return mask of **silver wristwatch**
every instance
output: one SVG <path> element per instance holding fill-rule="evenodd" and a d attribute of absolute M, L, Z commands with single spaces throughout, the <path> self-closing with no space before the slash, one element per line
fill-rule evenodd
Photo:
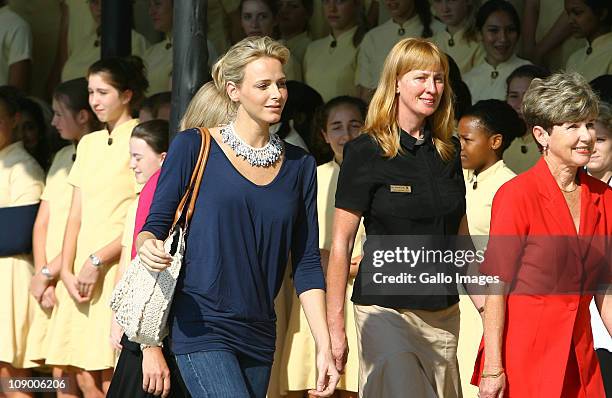
<path fill-rule="evenodd" d="M 102 264 L 102 262 L 100 258 L 94 254 L 89 255 L 89 259 L 92 265 L 97 268 L 101 266 Z"/>
<path fill-rule="evenodd" d="M 47 278 L 45 279 L 51 280 L 55 279 L 54 278 L 49 269 L 47 265 L 44 265 L 40 270 L 41 274 Z"/>

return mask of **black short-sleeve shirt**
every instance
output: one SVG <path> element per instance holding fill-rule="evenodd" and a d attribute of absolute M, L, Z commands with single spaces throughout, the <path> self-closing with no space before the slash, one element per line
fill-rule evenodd
<path fill-rule="evenodd" d="M 465 187 L 461 165 L 459 141 L 454 137 L 455 152 L 451 161 L 444 161 L 436 150 L 429 132 L 425 132 L 424 140 L 419 141 L 402 130 L 400 136 L 401 153 L 391 159 L 383 157 L 380 147 L 369 135 L 365 134 L 346 144 L 337 187 L 335 207 L 363 212 L 366 235 L 429 235 L 444 236 L 457 234 L 461 219 L 465 213 Z M 361 272 L 358 272 L 354 286 L 352 301 L 361 305 L 380 305 L 384 307 L 435 310 L 446 308 L 458 302 L 458 294 L 433 296 L 413 295 L 385 295 L 369 296 L 361 293 Z"/>

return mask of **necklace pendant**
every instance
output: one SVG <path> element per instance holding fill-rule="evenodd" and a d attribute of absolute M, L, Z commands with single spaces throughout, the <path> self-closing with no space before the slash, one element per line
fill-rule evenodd
<path fill-rule="evenodd" d="M 167 50 L 171 49 L 172 48 L 172 44 L 173 43 L 170 42 L 166 43 L 165 48 Z"/>
<path fill-rule="evenodd" d="M 452 36 L 448 41 L 449 48 L 450 47 L 454 47 L 455 44 L 454 39 Z"/>
<path fill-rule="evenodd" d="M 96 47 L 96 48 L 100 46 L 100 39 L 96 39 L 94 42 L 94 47 Z"/>
<path fill-rule="evenodd" d="M 403 36 L 405 33 L 405 29 L 402 27 L 401 26 L 398 30 L 398 34 L 399 36 Z"/>
<path fill-rule="evenodd" d="M 525 145 L 521 145 L 521 153 L 526 154 L 528 151 L 528 147 Z"/>
<path fill-rule="evenodd" d="M 477 181 L 474 181 L 472 185 L 473 190 L 476 190 L 477 188 Z"/>
<path fill-rule="evenodd" d="M 76 159 L 76 154 L 75 152 L 72 156 L 72 161 L 74 162 Z"/>
<path fill-rule="evenodd" d="M 109 137 L 107 141 L 107 143 L 109 146 L 112 145 L 113 141 L 112 137 Z"/>
<path fill-rule="evenodd" d="M 591 46 L 589 45 L 586 51 L 586 54 L 589 55 L 593 52 L 593 50 Z"/>
<path fill-rule="evenodd" d="M 491 77 L 492 79 L 496 79 L 499 75 L 499 72 L 496 70 L 495 70 L 491 72 Z"/>

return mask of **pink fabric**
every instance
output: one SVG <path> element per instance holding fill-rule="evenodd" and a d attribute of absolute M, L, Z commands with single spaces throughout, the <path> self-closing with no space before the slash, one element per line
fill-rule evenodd
<path fill-rule="evenodd" d="M 151 203 L 152 203 L 157 184 L 161 169 L 160 169 L 149 178 L 142 190 L 139 196 L 134 228 L 133 243 L 131 253 L 131 259 L 135 258 L 136 254 L 136 249 L 135 245 L 137 236 L 140 232 L 145 223 L 150 210 Z"/>

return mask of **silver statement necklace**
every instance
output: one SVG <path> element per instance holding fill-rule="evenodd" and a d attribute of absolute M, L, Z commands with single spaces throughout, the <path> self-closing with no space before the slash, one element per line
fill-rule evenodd
<path fill-rule="evenodd" d="M 251 166 L 262 167 L 267 167 L 277 162 L 281 155 L 283 150 L 282 140 L 275 133 L 271 133 L 269 141 L 263 148 L 255 148 L 245 143 L 238 135 L 235 130 L 233 122 L 222 127 L 220 131 L 222 142 L 228 144 L 235 154 L 245 159 Z"/>

